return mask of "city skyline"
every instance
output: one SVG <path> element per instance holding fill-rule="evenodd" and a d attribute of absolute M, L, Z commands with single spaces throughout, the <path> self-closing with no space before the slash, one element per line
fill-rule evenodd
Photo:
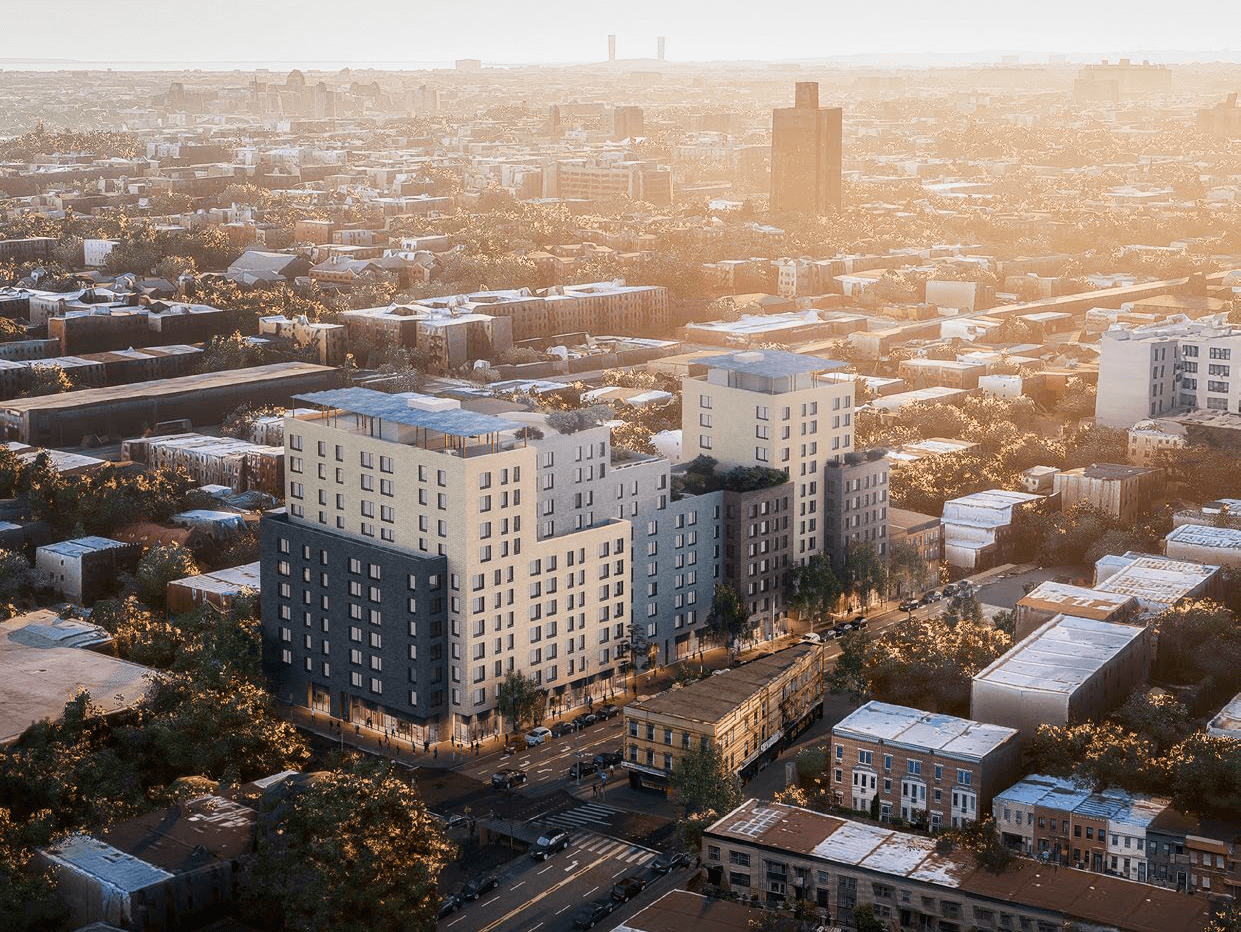
<path fill-rule="evenodd" d="M 962 55 L 984 62 L 1008 56 L 1031 62 L 1062 54 L 1077 60 L 1092 56 L 1135 54 L 1158 60 L 1234 61 L 1241 49 L 1226 43 L 1241 21 L 1235 5 L 1212 0 L 1182 5 L 1174 22 L 1160 11 L 1107 0 L 1086 6 L 1058 1 L 1042 5 L 1040 22 L 1024 21 L 1024 7 L 1009 1 L 985 4 L 964 0 L 931 6 L 900 0 L 870 7 L 783 0 L 766 6 L 764 18 L 739 30 L 731 16 L 702 20 L 697 3 L 628 3 L 625 15 L 594 13 L 564 2 L 542 3 L 537 21 L 527 8 L 485 0 L 467 2 L 363 0 L 353 6 L 362 15 L 343 20 L 325 0 L 310 0 L 297 6 L 299 27 L 289 29 L 285 3 L 244 4 L 228 0 L 200 8 L 150 4 L 137 0 L 109 0 L 89 32 L 58 39 L 55 55 L 0 58 L 0 63 L 15 70 L 29 63 L 75 68 L 132 64 L 135 70 L 161 65 L 248 67 L 294 64 L 363 67 L 443 66 L 458 58 L 477 58 L 495 64 L 590 63 L 607 60 L 607 35 L 617 35 L 618 60 L 656 59 L 656 37 L 666 36 L 669 62 L 748 60 L 815 60 L 851 57 L 959 62 Z M 80 0 L 54 0 L 26 13 L 28 26 L 36 30 L 99 15 L 101 5 Z M 407 17 L 407 27 L 389 28 L 393 17 Z M 332 23 L 327 31 L 307 28 L 320 21 Z M 140 19 L 144 28 L 137 32 L 130 27 Z"/>

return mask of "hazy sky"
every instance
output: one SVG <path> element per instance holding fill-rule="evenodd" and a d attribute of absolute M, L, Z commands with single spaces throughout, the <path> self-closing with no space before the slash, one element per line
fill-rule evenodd
<path fill-rule="evenodd" d="M 444 61 L 470 56 L 492 62 L 597 61 L 606 57 L 606 34 L 616 33 L 620 58 L 654 57 L 655 36 L 666 35 L 669 60 L 780 59 L 873 53 L 916 53 L 1024 50 L 1035 53 L 1157 49 L 1211 50 L 1241 47 L 1241 0 L 923 0 L 575 0 L 38 0 L 15 12 L 4 57 L 75 59 L 89 61 L 351 62 Z"/>

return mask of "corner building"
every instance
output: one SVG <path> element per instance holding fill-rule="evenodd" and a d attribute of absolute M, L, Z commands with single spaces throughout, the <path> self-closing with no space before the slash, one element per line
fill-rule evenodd
<path fill-rule="evenodd" d="M 287 509 L 264 517 L 262 601 L 265 664 L 281 698 L 419 741 L 494 734 L 505 728 L 495 708 L 497 690 L 507 673 L 519 669 L 547 690 L 552 704 L 572 705 L 607 693 L 629 644 L 631 523 L 604 503 L 603 488 L 614 489 L 606 427 L 562 436 L 540 415 L 492 416 L 463 411 L 451 400 L 350 388 L 299 395 L 298 402 L 317 411 L 285 419 Z M 659 460 L 641 469 L 643 485 L 660 483 Z"/>

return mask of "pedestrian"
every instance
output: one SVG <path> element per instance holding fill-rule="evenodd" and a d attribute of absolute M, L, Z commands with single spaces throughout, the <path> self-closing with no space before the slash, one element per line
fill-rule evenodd
<path fill-rule="evenodd" d="M 433 760 L 437 760 L 438 758 L 438 745 L 433 751 Z"/>
<path fill-rule="evenodd" d="M 424 739 L 423 745 L 424 753 L 427 753 L 429 750 L 429 739 Z"/>
<path fill-rule="evenodd" d="M 355 723 L 355 737 L 360 735 L 360 725 Z"/>

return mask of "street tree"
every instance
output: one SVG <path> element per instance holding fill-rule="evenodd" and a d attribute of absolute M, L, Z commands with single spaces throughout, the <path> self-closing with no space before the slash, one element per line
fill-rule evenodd
<path fill-rule="evenodd" d="M 707 626 L 727 647 L 729 651 L 735 650 L 739 641 L 749 630 L 749 618 L 741 598 L 734 587 L 725 583 L 715 583 L 710 611 L 707 620 Z"/>
<path fill-rule="evenodd" d="M 871 594 L 885 592 L 887 580 L 887 568 L 873 543 L 863 542 L 850 545 L 844 563 L 844 585 L 847 592 L 857 597 L 863 606 L 868 602 Z"/>
<path fill-rule="evenodd" d="M 870 686 L 866 669 L 866 660 L 869 637 L 864 631 L 850 631 L 840 641 L 840 654 L 825 678 L 825 687 L 834 693 L 845 693 L 853 703 L 861 703 L 869 696 Z"/>
<path fill-rule="evenodd" d="M 902 595 L 918 591 L 924 587 L 929 574 L 928 563 L 918 545 L 910 540 L 906 540 L 889 547 L 887 563 L 887 571 L 889 586 L 896 584 L 897 594 Z"/>
<path fill-rule="evenodd" d="M 285 781 L 278 802 L 261 815 L 254 860 L 242 878 L 242 914 L 267 927 L 299 932 L 432 932 L 436 926 L 438 902 L 437 880 L 454 851 L 413 787 L 390 766 L 357 759 L 339 771 L 317 773 Z"/>
<path fill-rule="evenodd" d="M 547 701 L 546 693 L 538 687 L 534 680 L 521 671 L 510 671 L 498 687 L 496 704 L 499 711 L 512 731 L 522 731 L 526 726 L 535 727 L 543 720 Z"/>
<path fill-rule="evenodd" d="M 819 553 L 813 556 L 804 563 L 795 566 L 791 574 L 793 591 L 789 604 L 801 617 L 813 622 L 821 619 L 834 610 L 842 593 L 841 583 L 832 569 L 830 559 L 826 554 Z"/>
<path fill-rule="evenodd" d="M 79 387 L 74 381 L 60 366 L 53 364 L 37 364 L 29 367 L 26 384 L 18 394 L 19 398 L 28 398 L 58 394 L 71 391 Z"/>
<path fill-rule="evenodd" d="M 11 617 L 32 604 L 32 600 L 36 592 L 51 581 L 46 574 L 32 566 L 23 554 L 13 551 L 0 549 L 0 619 Z"/>

